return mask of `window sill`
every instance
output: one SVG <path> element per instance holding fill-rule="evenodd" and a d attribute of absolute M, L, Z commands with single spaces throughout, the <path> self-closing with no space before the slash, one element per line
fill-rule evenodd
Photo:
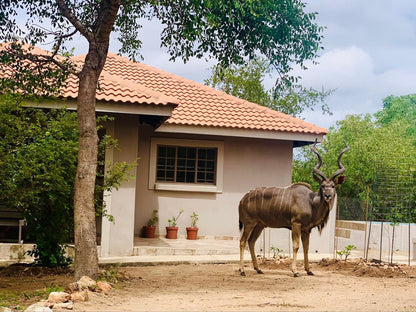
<path fill-rule="evenodd" d="M 222 188 L 221 190 L 218 186 L 212 185 L 192 185 L 180 183 L 155 183 L 154 188 L 154 190 L 158 190 L 177 191 L 196 192 L 211 193 L 222 193 Z"/>

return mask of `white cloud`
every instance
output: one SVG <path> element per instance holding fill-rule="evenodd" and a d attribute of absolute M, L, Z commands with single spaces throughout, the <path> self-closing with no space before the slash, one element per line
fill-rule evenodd
<path fill-rule="evenodd" d="M 302 73 L 296 72 L 302 76 L 302 83 L 308 86 L 311 86 L 318 89 L 322 87 L 326 89 L 336 89 L 346 91 L 350 91 L 364 88 L 370 83 L 373 78 L 374 66 L 370 55 L 360 48 L 354 46 L 350 47 L 334 49 L 323 54 L 317 61 L 320 64 L 314 65 L 309 65 L 308 70 Z"/>

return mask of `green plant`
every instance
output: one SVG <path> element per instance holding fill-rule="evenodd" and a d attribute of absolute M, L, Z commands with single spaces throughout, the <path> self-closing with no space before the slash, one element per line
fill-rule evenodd
<path fill-rule="evenodd" d="M 177 223 L 178 220 L 181 215 L 181 214 L 185 211 L 181 209 L 180 210 L 177 216 L 175 218 L 173 215 L 172 219 L 168 219 L 169 226 L 172 227 L 176 227 Z"/>
<path fill-rule="evenodd" d="M 271 246 L 270 249 L 273 253 L 273 257 L 279 256 L 283 256 L 283 250 L 282 250 L 277 247 Z"/>
<path fill-rule="evenodd" d="M 158 216 L 158 210 L 154 209 L 152 213 L 152 217 L 148 220 L 147 225 L 147 226 L 151 227 L 149 226 L 154 226 L 159 219 Z"/>
<path fill-rule="evenodd" d="M 350 255 L 352 250 L 357 248 L 353 245 L 349 245 L 347 246 L 342 250 L 338 251 L 335 252 L 340 256 L 341 260 L 344 255 L 345 259 L 344 260 L 346 261 L 349 255 Z"/>
<path fill-rule="evenodd" d="M 119 282 L 128 280 L 128 277 L 124 272 L 120 271 L 121 264 L 117 263 L 106 268 L 98 273 L 97 281 L 105 281 L 111 283 L 117 283 Z"/>
<path fill-rule="evenodd" d="M 198 214 L 197 215 L 194 211 L 193 214 L 190 216 L 191 220 L 191 227 L 195 228 L 197 227 L 197 223 L 199 219 Z"/>
<path fill-rule="evenodd" d="M 73 242 L 74 233 L 73 210 L 73 199 L 78 149 L 77 114 L 64 110 L 43 110 L 24 107 L 20 103 L 22 99 L 14 95 L 1 95 L 0 100 L 0 178 L 0 201 L 22 212 L 26 220 L 27 238 L 35 243 L 35 248 L 28 253 L 35 258 L 35 264 L 47 267 L 67 267 L 72 261 L 66 251 L 66 244 Z M 105 211 L 102 195 L 104 191 L 110 191 L 125 180 L 125 175 L 132 166 L 123 163 L 113 163 L 104 173 L 104 164 L 100 167 L 97 173 L 96 194 L 101 194 L 101 204 L 96 201 L 97 214 L 111 218 Z M 104 159 L 106 148 L 117 148 L 117 141 L 105 135 L 100 141 L 100 159 Z M 16 253 L 18 261 L 24 258 L 24 251 L 19 249 Z M 108 120 L 101 117 L 101 122 Z"/>

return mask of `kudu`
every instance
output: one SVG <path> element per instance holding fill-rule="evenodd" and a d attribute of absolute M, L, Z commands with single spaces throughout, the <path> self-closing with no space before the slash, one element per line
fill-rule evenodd
<path fill-rule="evenodd" d="M 255 243 L 258 238 L 265 227 L 278 228 L 286 228 L 292 230 L 293 255 L 293 259 L 291 267 L 295 277 L 299 276 L 296 265 L 297 253 L 299 246 L 299 239 L 301 236 L 304 254 L 304 266 L 308 275 L 313 275 L 310 269 L 308 259 L 309 239 L 312 228 L 317 227 L 320 233 L 328 221 L 329 214 L 334 202 L 336 195 L 335 187 L 345 182 L 345 176 L 340 174 L 345 173 L 345 169 L 341 162 L 341 157 L 349 148 L 348 144 L 344 141 L 346 148 L 341 151 L 337 160 L 339 169 L 328 179 L 323 172 L 319 170 L 322 163 L 321 156 L 315 148 L 316 142 L 311 149 L 317 156 L 318 162 L 312 173 L 314 178 L 320 185 L 318 192 L 313 192 L 308 184 L 304 183 L 296 183 L 284 188 L 280 187 L 265 187 L 257 188 L 248 192 L 241 200 L 239 204 L 239 226 L 242 231 L 242 235 L 240 241 L 240 269 L 241 275 L 245 276 L 243 257 L 247 240 L 254 268 L 259 273 L 263 273 L 259 268 L 257 260 L 254 252 Z"/>

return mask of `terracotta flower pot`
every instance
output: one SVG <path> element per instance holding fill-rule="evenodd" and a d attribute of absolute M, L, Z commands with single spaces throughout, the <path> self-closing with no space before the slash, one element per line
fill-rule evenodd
<path fill-rule="evenodd" d="M 166 238 L 171 239 L 177 239 L 177 237 L 178 227 L 166 227 L 166 233 L 167 231 Z"/>
<path fill-rule="evenodd" d="M 145 238 L 155 238 L 155 234 L 156 226 L 144 226 L 143 229 L 143 234 Z"/>
<path fill-rule="evenodd" d="M 192 240 L 196 240 L 197 238 L 198 228 L 188 227 L 186 228 L 187 232 L 187 239 Z"/>

